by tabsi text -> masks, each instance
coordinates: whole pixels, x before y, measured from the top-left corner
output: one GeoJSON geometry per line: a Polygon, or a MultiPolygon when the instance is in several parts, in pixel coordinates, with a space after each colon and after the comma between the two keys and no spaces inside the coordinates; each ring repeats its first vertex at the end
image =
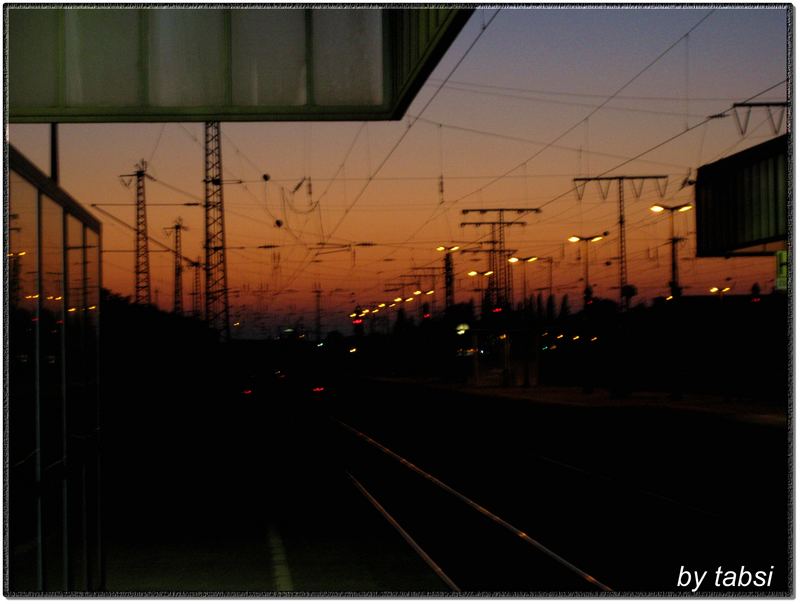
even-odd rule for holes
{"type": "Polygon", "coordinates": [[[720,566],[711,572],[707,570],[701,571],[687,569],[682,565],[679,572],[677,586],[684,588],[689,587],[693,593],[697,591],[708,581],[707,587],[724,588],[745,588],[749,587],[756,588],[770,587],[773,578],[774,566],[770,566],[769,570],[750,571],[743,565],[737,570],[727,570],[720,566]]]}

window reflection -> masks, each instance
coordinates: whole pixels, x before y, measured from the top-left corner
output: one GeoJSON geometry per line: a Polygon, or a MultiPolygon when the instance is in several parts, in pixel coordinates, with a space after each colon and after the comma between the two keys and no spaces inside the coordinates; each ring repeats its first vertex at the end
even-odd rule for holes
{"type": "MultiPolygon", "coordinates": [[[[42,494],[44,502],[42,532],[45,551],[50,553],[61,552],[66,545],[62,517],[65,495],[63,471],[66,451],[65,407],[63,375],[64,327],[64,215],[62,207],[51,199],[42,194],[40,202],[40,263],[41,277],[39,335],[40,443],[42,494]]],[[[46,586],[64,586],[65,571],[62,564],[47,564],[44,570],[44,581],[46,586]]]]}
{"type": "Polygon", "coordinates": [[[9,433],[8,453],[9,469],[9,517],[14,519],[9,524],[9,543],[13,553],[20,552],[9,559],[9,573],[18,580],[18,589],[36,589],[37,581],[34,554],[24,551],[24,545],[36,542],[38,515],[35,485],[37,468],[36,389],[36,348],[38,309],[37,235],[37,212],[38,194],[36,188],[13,172],[9,176],[9,235],[7,253],[7,271],[9,282],[9,356],[8,411],[9,433]]]}
{"type": "Polygon", "coordinates": [[[8,246],[6,250],[8,297],[9,370],[8,395],[9,526],[8,559],[10,591],[88,591],[101,588],[102,566],[99,505],[99,450],[97,446],[99,410],[97,362],[98,322],[100,299],[100,246],[99,225],[85,218],[78,206],[12,148],[10,153],[8,246]]]}

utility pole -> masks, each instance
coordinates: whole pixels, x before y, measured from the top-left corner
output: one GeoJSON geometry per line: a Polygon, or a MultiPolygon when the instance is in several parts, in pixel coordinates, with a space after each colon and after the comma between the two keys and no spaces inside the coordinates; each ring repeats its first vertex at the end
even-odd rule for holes
{"type": "Polygon", "coordinates": [[[136,171],[131,174],[121,175],[124,184],[129,185],[131,181],[125,181],[125,178],[135,177],[136,183],[136,217],[135,232],[134,301],[138,304],[151,304],[151,296],[149,257],[145,191],[145,181],[147,165],[143,158],[135,167],[136,171]]]}
{"type": "Polygon", "coordinates": [[[655,181],[659,195],[662,199],[666,191],[667,175],[641,175],[637,176],[582,177],[573,179],[580,200],[582,198],[586,183],[590,181],[597,181],[600,187],[601,194],[604,200],[607,199],[611,182],[615,181],[618,185],[619,265],[620,308],[624,310],[629,307],[631,298],[636,294],[636,288],[628,283],[627,268],[627,256],[624,199],[624,182],[628,180],[632,181],[634,194],[638,199],[641,195],[645,181],[650,180],[655,181]],[[604,189],[603,183],[607,183],[604,189]]]}
{"type": "Polygon", "coordinates": [[[174,232],[174,282],[173,305],[173,313],[180,316],[183,312],[183,296],[182,273],[183,272],[181,231],[189,229],[182,224],[182,220],[179,216],[171,227],[164,229],[166,233],[174,232]]]}
{"type": "Polygon", "coordinates": [[[205,272],[206,278],[205,317],[210,326],[221,334],[223,341],[230,341],[230,311],[228,294],[224,216],[220,122],[205,122],[205,272]]]}
{"type": "Polygon", "coordinates": [[[438,294],[436,287],[437,276],[441,273],[441,269],[433,267],[412,267],[411,269],[417,277],[428,277],[431,281],[431,290],[422,290],[424,295],[431,295],[433,296],[431,304],[430,303],[431,312],[436,312],[436,298],[438,294]],[[432,294],[428,292],[433,292],[432,294]]]}
{"type": "Polygon", "coordinates": [[[584,249],[583,255],[584,263],[584,308],[593,302],[593,289],[589,277],[589,243],[598,242],[608,235],[606,230],[602,234],[586,236],[572,236],[567,240],[573,243],[584,243],[584,249]]]}
{"type": "Polygon", "coordinates": [[[674,206],[668,206],[661,204],[656,204],[651,206],[650,210],[655,213],[668,212],[670,217],[670,234],[671,256],[671,279],[669,283],[670,293],[670,297],[674,299],[679,298],[682,293],[682,288],[679,283],[678,260],[678,244],[684,240],[684,238],[675,236],[675,231],[674,216],[676,212],[682,213],[689,211],[693,208],[692,204],[688,203],[674,206]]]}
{"type": "Polygon", "coordinates": [[[495,212],[498,220],[492,221],[462,222],[460,226],[491,226],[491,248],[489,258],[489,268],[490,272],[487,291],[487,302],[493,307],[507,307],[513,299],[513,282],[507,257],[510,251],[505,247],[505,229],[509,226],[526,226],[527,222],[513,221],[507,221],[504,217],[506,212],[511,212],[520,215],[531,213],[541,213],[541,208],[483,208],[479,209],[462,209],[462,214],[466,215],[472,213],[485,214],[489,212],[495,212]]]}
{"type": "Polygon", "coordinates": [[[444,262],[445,297],[445,308],[448,309],[454,305],[454,273],[452,257],[452,252],[448,251],[445,255],[444,262]]]}
{"type": "Polygon", "coordinates": [[[550,296],[552,296],[553,292],[553,265],[554,261],[553,257],[538,257],[538,261],[542,261],[548,263],[548,285],[547,289],[550,296]]]}
{"type": "Polygon", "coordinates": [[[145,195],[145,188],[144,181],[147,176],[146,171],[147,166],[145,160],[141,160],[135,167],[135,173],[119,175],[124,186],[128,187],[131,183],[130,179],[135,178],[136,186],[136,222],[135,227],[127,226],[135,231],[134,267],[134,301],[138,304],[151,304],[149,257],[145,195]]]}
{"type": "Polygon", "coordinates": [[[201,278],[200,274],[202,265],[199,256],[196,261],[191,264],[194,270],[194,275],[192,297],[192,314],[194,318],[198,319],[202,318],[201,307],[201,278]]]}
{"type": "Polygon", "coordinates": [[[321,299],[322,291],[319,283],[317,283],[313,292],[315,295],[315,307],[316,313],[315,318],[315,322],[316,340],[318,343],[322,341],[321,332],[322,334],[321,323],[321,299]]]}

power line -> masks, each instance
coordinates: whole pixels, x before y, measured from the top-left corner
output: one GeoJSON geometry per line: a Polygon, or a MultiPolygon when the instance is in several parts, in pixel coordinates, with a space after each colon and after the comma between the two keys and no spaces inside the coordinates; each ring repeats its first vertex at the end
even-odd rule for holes
{"type": "MultiPolygon", "coordinates": [[[[716,11],[712,9],[680,38],[668,47],[661,53],[621,86],[613,93],[580,120],[566,130],[547,145],[525,161],[515,166],[505,174],[510,173],[529,162],[594,115],[610,102],[621,92],[648,70],[664,56],[676,46],[688,35],[696,29],[716,11]]],[[[474,192],[453,201],[456,203],[461,200],[474,194],[474,192]]],[[[478,189],[482,190],[491,185],[496,180],[478,189]]]]}
{"type": "MultiPolygon", "coordinates": [[[[423,118],[419,118],[421,121],[449,129],[493,137],[516,142],[520,142],[538,145],[547,145],[551,148],[570,151],[580,151],[589,155],[595,155],[603,157],[608,157],[616,159],[625,159],[628,157],[599,151],[554,144],[522,137],[451,124],[443,123],[423,118]]],[[[504,178],[521,178],[525,176],[521,175],[515,175],[511,173],[529,162],[526,161],[522,164],[518,165],[512,170],[500,175],[461,177],[448,176],[448,179],[473,178],[493,179],[498,180],[504,178]]],[[[678,168],[684,168],[687,166],[671,163],[654,161],[650,163],[678,168]]],[[[529,177],[534,177],[538,175],[535,174],[528,174],[529,177]]]]}
{"type": "MultiPolygon", "coordinates": [[[[567,135],[600,110],[656,63],[687,36],[697,28],[715,12],[713,8],[689,30],[644,67],[586,115],[524,161],[515,165],[503,174],[469,193],[453,200],[448,201],[446,205],[453,205],[473,195],[482,191],[523,166],[527,164],[567,135]]],[[[412,237],[439,215],[439,211],[435,211],[411,236],[412,237]]],[[[446,81],[441,86],[445,85],[446,81]]]]}
{"type": "MultiPolygon", "coordinates": [[[[585,98],[605,98],[606,94],[589,93],[585,93],[570,91],[561,91],[537,89],[504,86],[473,82],[451,80],[451,84],[462,86],[466,86],[499,90],[505,90],[519,92],[524,92],[557,96],[571,96],[585,98]]],[[[684,101],[686,97],[654,96],[642,96],[618,95],[617,99],[628,100],[655,101],[684,101]]],[[[735,101],[738,97],[690,97],[689,101],[705,102],[735,101]]],[[[440,81],[432,77],[425,85],[433,85],[440,81]]]]}
{"type": "MultiPolygon", "coordinates": [[[[416,123],[421,115],[425,112],[441,91],[444,85],[457,70],[483,35],[486,30],[499,14],[501,9],[497,9],[490,19],[484,24],[478,34],[446,76],[442,83],[424,105],[417,115],[407,127],[372,173],[370,177],[345,211],[343,215],[326,237],[326,241],[335,233],[349,214],[352,209],[361,198],[374,178],[385,165],[405,138],[416,123]]],[[[288,282],[290,285],[302,269],[298,269],[292,276],[288,282]]]]}
{"type": "Polygon", "coordinates": [[[444,86],[450,78],[460,66],[480,39],[485,31],[501,11],[499,8],[482,28],[478,34],[453,67],[440,85],[407,127],[377,167],[372,173],[370,177],[343,215],[331,231],[331,235],[335,232],[346,218],[349,213],[362,196],[375,176],[379,173],[419,119],[440,93],[444,86]]]}
{"type": "Polygon", "coordinates": [[[160,129],[153,149],[147,161],[148,164],[152,163],[152,159],[153,159],[161,141],[163,133],[164,133],[165,129],[168,124],[163,122],[160,129]]]}
{"type": "MultiPolygon", "coordinates": [[[[449,85],[445,89],[455,91],[501,98],[506,98],[522,100],[537,103],[553,104],[565,106],[584,107],[595,107],[588,103],[583,103],[551,99],[545,99],[529,96],[511,94],[505,93],[484,91],[449,85]]],[[[602,108],[606,110],[668,116],[679,117],[683,117],[687,114],[684,112],[678,112],[630,107],[607,106],[602,108]]],[[[701,115],[691,115],[691,117],[704,117],[701,115]]]]}

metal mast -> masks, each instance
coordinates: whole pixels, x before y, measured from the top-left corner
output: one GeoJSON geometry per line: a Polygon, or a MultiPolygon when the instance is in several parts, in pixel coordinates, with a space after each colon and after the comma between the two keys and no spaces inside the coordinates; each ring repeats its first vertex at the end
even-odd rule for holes
{"type": "Polygon", "coordinates": [[[506,249],[505,240],[505,227],[510,226],[526,226],[527,223],[518,220],[508,221],[504,219],[505,212],[513,212],[517,214],[536,213],[542,212],[539,208],[491,208],[487,209],[464,209],[461,214],[497,212],[497,221],[461,222],[461,228],[468,225],[475,226],[491,226],[491,248],[489,256],[489,279],[486,294],[488,304],[494,307],[504,307],[509,305],[513,299],[513,283],[507,258],[511,250],[506,249]]]}
{"type": "Polygon", "coordinates": [[[182,275],[183,269],[181,231],[188,229],[183,225],[182,220],[179,216],[173,225],[164,231],[174,231],[174,281],[173,304],[173,313],[178,314],[183,314],[183,290],[182,275]]]}
{"type": "Polygon", "coordinates": [[[454,304],[454,278],[453,269],[452,252],[448,251],[445,255],[444,264],[445,286],[445,307],[450,309],[454,304]]]}
{"type": "Polygon", "coordinates": [[[322,341],[321,314],[321,299],[322,291],[319,284],[317,283],[313,292],[315,295],[315,330],[316,340],[318,343],[322,341]]]}
{"type": "Polygon", "coordinates": [[[146,210],[145,191],[146,161],[142,160],[136,167],[135,177],[136,181],[136,210],[135,251],[135,274],[134,297],[136,304],[151,304],[151,298],[149,256],[146,210]]]}
{"type": "Polygon", "coordinates": [[[637,176],[583,177],[573,179],[580,199],[583,195],[586,183],[590,181],[598,181],[603,199],[607,198],[611,182],[616,181],[618,185],[619,269],[620,309],[627,309],[630,304],[630,300],[636,293],[635,287],[628,283],[627,268],[627,254],[624,197],[624,181],[628,180],[632,181],[635,197],[640,198],[645,180],[654,180],[660,197],[664,197],[668,175],[643,175],[637,176]],[[603,183],[607,183],[604,189],[603,183]]]}
{"type": "MultiPolygon", "coordinates": [[[[428,290],[426,285],[425,295],[428,295],[427,291],[432,291],[430,306],[431,312],[436,312],[436,298],[438,297],[437,282],[437,277],[442,273],[442,269],[434,267],[412,267],[413,275],[419,278],[425,277],[430,279],[431,288],[428,290]]],[[[400,275],[403,277],[407,275],[400,275]]]]}
{"type": "Polygon", "coordinates": [[[219,122],[205,122],[205,261],[206,288],[205,307],[206,320],[213,329],[217,330],[225,341],[230,340],[230,311],[228,297],[223,195],[221,143],[219,122]]]}
{"type": "Polygon", "coordinates": [[[200,298],[201,294],[201,278],[200,273],[202,265],[199,256],[196,261],[191,264],[194,270],[193,290],[191,295],[192,297],[192,313],[193,317],[199,319],[202,317],[201,308],[201,302],[200,298]]]}

